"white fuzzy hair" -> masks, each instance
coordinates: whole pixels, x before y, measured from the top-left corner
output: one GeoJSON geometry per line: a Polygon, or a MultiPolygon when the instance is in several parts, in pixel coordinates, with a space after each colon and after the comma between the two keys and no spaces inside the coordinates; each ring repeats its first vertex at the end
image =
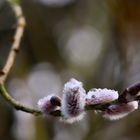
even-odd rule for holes
{"type": "Polygon", "coordinates": [[[54,110],[55,107],[53,106],[52,105],[50,101],[52,97],[56,96],[52,94],[53,95],[49,95],[41,99],[40,98],[37,104],[38,107],[40,111],[44,114],[48,114],[53,110],[54,110]]]}
{"type": "Polygon", "coordinates": [[[67,122],[72,123],[75,121],[81,120],[83,117],[85,113],[84,114],[85,100],[85,96],[86,94],[84,89],[82,83],[73,78],[71,79],[64,85],[62,101],[61,107],[62,117],[63,115],[63,120],[67,122]]]}
{"type": "Polygon", "coordinates": [[[130,113],[137,109],[138,109],[138,101],[131,101],[133,102],[129,102],[125,104],[111,105],[109,106],[107,111],[104,112],[103,117],[110,120],[117,120],[122,118],[126,116],[130,113]]]}
{"type": "Polygon", "coordinates": [[[87,94],[85,98],[86,98],[85,101],[86,99],[86,103],[91,105],[98,104],[103,104],[111,102],[119,98],[117,97],[119,96],[117,91],[105,88],[106,89],[99,89],[101,88],[97,89],[95,88],[91,90],[87,93],[87,94]]]}

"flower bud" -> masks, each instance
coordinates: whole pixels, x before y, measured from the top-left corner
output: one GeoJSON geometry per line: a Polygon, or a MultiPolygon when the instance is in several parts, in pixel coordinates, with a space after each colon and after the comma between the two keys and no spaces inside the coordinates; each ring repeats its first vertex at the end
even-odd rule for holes
{"type": "Polygon", "coordinates": [[[110,105],[107,110],[103,113],[103,117],[110,120],[117,120],[126,116],[133,111],[137,109],[138,109],[138,101],[131,101],[133,102],[123,103],[125,104],[110,105]]]}
{"type": "Polygon", "coordinates": [[[119,96],[117,91],[111,90],[112,89],[108,89],[104,88],[106,89],[93,89],[88,92],[85,98],[86,102],[86,104],[92,105],[99,104],[105,104],[113,101],[119,98],[117,97],[119,96]]]}
{"type": "Polygon", "coordinates": [[[85,98],[85,91],[81,82],[80,82],[75,79],[70,79],[64,86],[63,93],[61,109],[62,114],[63,118],[63,120],[65,120],[67,122],[71,123],[75,121],[80,120],[83,118],[84,114],[85,98]]]}
{"type": "Polygon", "coordinates": [[[39,100],[37,104],[39,109],[42,113],[47,115],[48,114],[56,109],[56,107],[61,105],[61,99],[57,96],[53,95],[49,95],[39,100]]]}
{"type": "Polygon", "coordinates": [[[118,99],[120,103],[125,103],[135,100],[136,97],[140,96],[140,82],[137,82],[131,85],[123,91],[121,95],[119,97],[119,99],[118,99]]]}

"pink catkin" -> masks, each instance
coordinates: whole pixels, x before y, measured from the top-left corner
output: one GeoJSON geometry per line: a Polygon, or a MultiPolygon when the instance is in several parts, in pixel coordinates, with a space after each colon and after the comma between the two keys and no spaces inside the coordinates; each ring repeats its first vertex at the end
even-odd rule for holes
{"type": "Polygon", "coordinates": [[[138,101],[134,101],[130,102],[122,104],[114,105],[110,105],[107,110],[103,113],[103,117],[110,120],[117,120],[122,118],[126,116],[130,113],[137,109],[138,109],[138,101]]]}
{"type": "Polygon", "coordinates": [[[119,96],[117,91],[109,89],[104,88],[106,89],[102,89],[98,88],[100,89],[93,89],[88,92],[85,98],[86,98],[85,101],[86,99],[86,103],[91,105],[98,104],[102,104],[109,103],[119,98],[117,97],[119,96]]]}
{"type": "Polygon", "coordinates": [[[63,119],[64,121],[72,123],[72,122],[77,121],[82,119],[84,115],[85,99],[85,91],[83,87],[82,83],[74,79],[70,79],[64,86],[62,101],[61,111],[63,116],[63,119]]]}
{"type": "Polygon", "coordinates": [[[60,104],[61,100],[58,96],[53,95],[49,95],[39,100],[37,104],[39,109],[43,114],[48,115],[50,112],[55,110],[57,106],[60,106],[61,102],[60,104]]]}

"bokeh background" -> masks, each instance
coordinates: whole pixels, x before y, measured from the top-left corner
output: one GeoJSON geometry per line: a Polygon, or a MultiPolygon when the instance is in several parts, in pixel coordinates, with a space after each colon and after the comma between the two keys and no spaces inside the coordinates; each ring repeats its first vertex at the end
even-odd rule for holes
{"type": "MultiPolygon", "coordinates": [[[[55,0],[18,0],[22,8],[27,24],[25,32],[21,44],[21,48],[11,72],[6,82],[6,86],[11,95],[22,103],[36,108],[37,100],[49,94],[56,94],[62,97],[62,91],[64,83],[73,77],[83,82],[84,86],[87,91],[92,88],[109,88],[117,90],[121,92],[124,88],[133,83],[140,80],[140,0],[55,0]]],[[[135,111],[128,116],[118,121],[109,121],[104,119],[99,115],[95,115],[93,111],[88,112],[86,116],[82,121],[72,124],[67,124],[59,122],[56,118],[46,118],[38,117],[22,112],[15,110],[0,97],[0,140],[84,140],[140,140],[140,110],[135,111]]],[[[12,41],[16,27],[16,18],[10,4],[5,0],[0,0],[0,68],[2,68],[6,60],[12,41]]]]}

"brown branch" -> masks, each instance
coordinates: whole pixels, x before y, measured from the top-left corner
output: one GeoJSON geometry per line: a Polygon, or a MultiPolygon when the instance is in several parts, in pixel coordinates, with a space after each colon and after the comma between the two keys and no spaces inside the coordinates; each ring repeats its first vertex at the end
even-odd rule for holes
{"type": "Polygon", "coordinates": [[[19,50],[19,48],[22,36],[23,36],[25,26],[25,22],[24,15],[23,17],[22,11],[20,7],[16,5],[17,6],[13,6],[13,8],[15,12],[17,19],[17,27],[14,38],[14,42],[13,43],[8,57],[4,67],[3,68],[0,73],[0,83],[4,83],[12,67],[15,60],[16,55],[19,50]]]}
{"type": "Polygon", "coordinates": [[[8,92],[6,90],[3,84],[0,84],[0,93],[5,100],[13,106],[14,106],[15,109],[23,111],[29,113],[36,115],[40,115],[41,113],[39,110],[28,107],[24,105],[23,105],[10,96],[8,92]]]}
{"type": "Polygon", "coordinates": [[[16,56],[16,55],[19,50],[21,40],[24,32],[25,24],[25,20],[20,7],[21,6],[15,5],[14,4],[13,9],[15,12],[17,19],[17,28],[15,34],[13,43],[11,47],[11,49],[6,62],[4,67],[3,68],[0,72],[0,93],[5,100],[13,106],[14,106],[15,109],[19,110],[36,115],[38,115],[42,113],[39,110],[28,107],[25,107],[27,106],[21,104],[9,95],[9,94],[6,90],[4,84],[5,81],[14,63],[16,56]]]}

